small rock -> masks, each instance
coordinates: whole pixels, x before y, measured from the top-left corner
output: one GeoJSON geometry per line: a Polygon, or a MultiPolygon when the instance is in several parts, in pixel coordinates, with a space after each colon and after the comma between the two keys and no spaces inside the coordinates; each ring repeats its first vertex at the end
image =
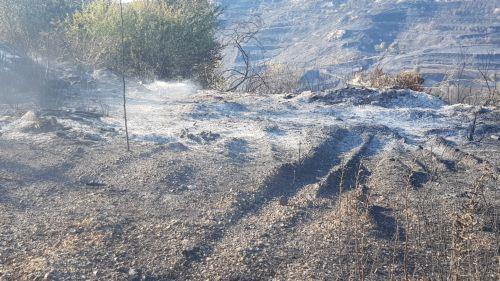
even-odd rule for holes
{"type": "Polygon", "coordinates": [[[128,275],[132,277],[136,276],[138,275],[138,271],[136,269],[132,268],[130,268],[128,272],[128,275]]]}
{"type": "Polygon", "coordinates": [[[84,135],[84,139],[94,141],[100,141],[102,139],[100,135],[96,134],[88,133],[84,135]]]}
{"type": "Polygon", "coordinates": [[[89,181],[84,184],[91,187],[102,187],[106,186],[106,184],[102,182],[94,180],[90,181],[89,181]]]}
{"type": "Polygon", "coordinates": [[[279,200],[279,204],[282,206],[287,206],[288,204],[288,198],[284,196],[281,196],[279,200]]]}
{"type": "Polygon", "coordinates": [[[53,270],[50,271],[45,274],[43,279],[46,280],[52,280],[53,278],[53,270]]]}
{"type": "Polygon", "coordinates": [[[200,136],[205,142],[209,142],[217,140],[219,137],[220,139],[220,134],[211,132],[212,131],[202,131],[200,134],[200,136]]]}
{"type": "Polygon", "coordinates": [[[69,231],[69,233],[75,235],[83,233],[83,229],[79,228],[71,228],[69,231]]]}
{"type": "Polygon", "coordinates": [[[166,147],[171,150],[178,152],[187,151],[189,148],[183,144],[179,142],[174,142],[176,143],[168,143],[166,147]]]}
{"type": "Polygon", "coordinates": [[[496,135],[492,135],[491,138],[492,139],[498,141],[500,138],[500,136],[496,135]]]}

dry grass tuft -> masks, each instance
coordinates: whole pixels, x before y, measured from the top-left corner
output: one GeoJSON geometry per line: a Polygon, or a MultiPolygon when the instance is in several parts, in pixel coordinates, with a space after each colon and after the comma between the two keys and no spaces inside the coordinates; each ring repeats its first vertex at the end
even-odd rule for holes
{"type": "Polygon", "coordinates": [[[424,91],[423,84],[425,80],[424,79],[422,75],[414,71],[405,71],[397,74],[395,78],[395,87],[401,89],[410,89],[416,91],[422,92],[424,91]]]}
{"type": "Polygon", "coordinates": [[[422,75],[417,72],[413,71],[404,71],[394,75],[389,74],[384,72],[381,67],[377,67],[372,71],[358,74],[355,84],[359,84],[362,86],[379,89],[408,89],[421,92],[425,90],[423,86],[425,80],[422,75]]]}

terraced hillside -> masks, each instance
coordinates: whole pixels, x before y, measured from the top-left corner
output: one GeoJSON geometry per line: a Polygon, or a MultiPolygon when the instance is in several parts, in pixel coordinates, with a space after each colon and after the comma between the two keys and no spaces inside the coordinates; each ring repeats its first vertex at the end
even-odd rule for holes
{"type": "MultiPolygon", "coordinates": [[[[463,61],[467,61],[471,69],[489,59],[494,69],[500,69],[500,7],[498,1],[481,0],[469,1],[410,0],[402,1],[391,0],[377,1],[329,0],[312,1],[302,0],[242,1],[220,1],[226,8],[225,19],[228,26],[248,18],[262,20],[262,28],[258,37],[260,46],[253,42],[247,46],[254,61],[264,61],[269,60],[286,63],[303,69],[319,69],[339,78],[354,71],[370,68],[377,63],[389,71],[398,71],[404,69],[417,69],[426,75],[430,82],[440,81],[452,66],[463,61]]],[[[231,49],[227,51],[226,64],[240,63],[237,53],[231,49]]]]}

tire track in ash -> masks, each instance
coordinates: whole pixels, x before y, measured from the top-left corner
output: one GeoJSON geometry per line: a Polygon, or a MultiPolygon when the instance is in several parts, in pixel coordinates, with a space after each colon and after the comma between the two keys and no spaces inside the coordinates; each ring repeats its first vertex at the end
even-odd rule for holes
{"type": "Polygon", "coordinates": [[[441,137],[437,137],[432,139],[426,143],[425,148],[427,150],[438,158],[441,162],[454,165],[460,165],[467,169],[476,169],[480,166],[487,168],[495,172],[498,172],[496,168],[490,163],[476,156],[463,151],[457,148],[455,144],[441,137]]]}
{"type": "Polygon", "coordinates": [[[211,255],[214,247],[218,241],[222,240],[228,230],[232,225],[236,225],[244,218],[256,213],[270,201],[279,197],[289,198],[295,194],[301,187],[316,181],[318,177],[324,176],[329,170],[332,164],[338,161],[335,145],[344,139],[348,131],[339,127],[333,127],[325,130],[326,139],[306,154],[303,160],[284,164],[277,167],[260,179],[258,179],[255,190],[250,192],[240,192],[236,194],[235,199],[224,217],[220,219],[221,223],[213,226],[205,236],[200,238],[199,242],[188,249],[184,251],[184,260],[180,262],[165,276],[158,278],[182,278],[191,267],[193,263],[200,262],[204,258],[211,255]]]}
{"type": "MultiPolygon", "coordinates": [[[[354,146],[345,146],[355,139],[362,140],[358,133],[350,132],[338,145],[336,150],[339,161],[333,164],[328,173],[313,183],[303,186],[294,196],[290,198],[285,206],[276,200],[270,203],[257,213],[241,221],[238,226],[233,227],[232,231],[222,240],[218,244],[212,257],[216,262],[198,265],[202,268],[216,268],[221,266],[219,274],[223,274],[221,278],[236,279],[252,276],[256,278],[271,278],[277,274],[277,269],[290,262],[290,254],[294,255],[293,247],[285,247],[288,241],[301,236],[304,226],[321,217],[324,212],[332,209],[336,201],[332,198],[321,198],[316,195],[334,171],[338,171],[348,166],[357,171],[360,162],[373,137],[367,136],[359,145],[356,141],[354,146]],[[226,253],[234,253],[228,257],[226,253]],[[239,272],[234,272],[235,268],[239,272]]],[[[332,182],[329,187],[335,188],[340,192],[339,186],[334,187],[332,182]]],[[[342,190],[348,190],[346,181],[342,190]]]]}
{"type": "Polygon", "coordinates": [[[271,278],[275,276],[283,266],[291,261],[290,255],[295,255],[293,247],[288,246],[287,242],[303,235],[304,226],[317,219],[322,218],[324,213],[333,209],[336,202],[334,196],[327,198],[317,197],[318,189],[325,188],[324,183],[329,182],[328,188],[337,189],[337,194],[348,189],[348,182],[344,182],[341,190],[339,180],[336,187],[332,181],[328,181],[332,174],[343,169],[352,170],[356,176],[359,164],[372,140],[372,136],[365,137],[360,144],[356,141],[353,147],[351,141],[355,139],[362,140],[361,136],[355,132],[349,132],[342,141],[337,144],[335,148],[338,160],[333,165],[328,172],[315,182],[304,186],[284,204],[279,199],[269,203],[258,212],[242,220],[237,226],[233,226],[229,233],[222,240],[218,242],[209,261],[198,265],[199,269],[196,273],[202,273],[199,277],[203,275],[203,268],[219,268],[218,277],[225,279],[242,279],[247,278],[254,279],[271,278]]]}
{"type": "MultiPolygon", "coordinates": [[[[231,268],[244,268],[244,272],[232,273],[236,275],[225,277],[238,279],[251,276],[256,279],[265,278],[274,278],[292,262],[298,259],[304,258],[302,251],[297,252],[296,245],[287,245],[287,242],[297,238],[304,239],[319,239],[303,236],[311,222],[324,218],[323,214],[332,210],[337,202],[335,198],[342,192],[347,191],[352,187],[348,181],[332,181],[332,175],[344,172],[344,176],[356,178],[361,159],[365,156],[373,137],[369,135],[363,138],[362,143],[347,151],[343,149],[339,151],[339,164],[333,166],[327,174],[314,183],[305,186],[290,200],[288,205],[284,206],[278,202],[270,205],[254,216],[253,221],[247,221],[248,225],[261,225],[256,230],[256,237],[248,242],[247,246],[236,259],[228,259],[218,264],[226,264],[234,260],[242,260],[244,263],[234,264],[222,271],[231,271],[231,268]],[[318,191],[324,188],[331,189],[330,197],[318,197],[318,191]],[[295,257],[290,259],[290,255],[295,257]]],[[[226,246],[239,245],[240,241],[234,238],[226,243],[226,246]]],[[[354,137],[360,138],[361,135],[349,133],[354,137]]]]}
{"type": "Polygon", "coordinates": [[[331,198],[341,192],[349,190],[355,187],[359,168],[361,160],[364,157],[365,153],[373,139],[373,135],[369,134],[364,136],[363,144],[351,151],[347,156],[342,164],[334,167],[319,183],[316,195],[323,198],[331,198]]]}
{"type": "MultiPolygon", "coordinates": [[[[353,131],[338,128],[329,132],[328,137],[301,162],[282,165],[270,174],[253,194],[239,194],[253,199],[236,205],[231,214],[227,217],[223,226],[216,227],[211,234],[186,253],[186,261],[177,267],[170,278],[177,277],[181,274],[185,278],[185,273],[206,275],[206,268],[215,268],[219,265],[225,265],[229,267],[219,272],[223,274],[230,274],[219,278],[242,278],[243,276],[230,276],[231,269],[246,267],[240,264],[233,266],[228,266],[237,261],[252,263],[253,258],[247,258],[260,256],[259,262],[266,264],[276,259],[263,258],[269,256],[264,252],[274,250],[294,227],[309,219],[309,211],[320,208],[332,203],[331,199],[317,199],[316,193],[323,186],[320,182],[327,182],[334,188],[330,178],[333,170],[337,171],[341,167],[352,166],[352,170],[357,169],[360,160],[372,140],[371,135],[363,139],[357,130],[353,131]],[[294,171],[297,180],[294,185],[294,171]],[[194,259],[190,259],[189,255],[194,255],[194,259]],[[227,256],[227,252],[235,255],[227,256]]],[[[261,265],[252,264],[244,275],[269,276],[274,274],[267,272],[258,273],[255,269],[260,268],[266,271],[273,268],[273,264],[261,265]]]]}

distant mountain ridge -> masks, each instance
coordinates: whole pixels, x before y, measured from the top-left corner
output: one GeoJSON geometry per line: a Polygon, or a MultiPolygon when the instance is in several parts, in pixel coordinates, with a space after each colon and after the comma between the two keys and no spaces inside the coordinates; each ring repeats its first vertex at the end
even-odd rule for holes
{"type": "MultiPolygon", "coordinates": [[[[246,46],[254,63],[269,61],[285,63],[308,70],[320,70],[333,76],[341,77],[350,73],[379,65],[389,72],[394,72],[406,69],[416,69],[422,73],[431,81],[440,81],[451,67],[461,61],[467,61],[471,71],[478,65],[488,61],[493,69],[500,70],[500,1],[488,0],[461,1],[443,0],[270,0],[251,1],[246,0],[222,0],[218,2],[225,8],[223,19],[227,28],[248,18],[257,17],[261,19],[263,25],[258,35],[260,47],[250,44],[246,46]]],[[[230,65],[241,65],[241,59],[233,49],[226,49],[225,64],[230,65]]]]}

